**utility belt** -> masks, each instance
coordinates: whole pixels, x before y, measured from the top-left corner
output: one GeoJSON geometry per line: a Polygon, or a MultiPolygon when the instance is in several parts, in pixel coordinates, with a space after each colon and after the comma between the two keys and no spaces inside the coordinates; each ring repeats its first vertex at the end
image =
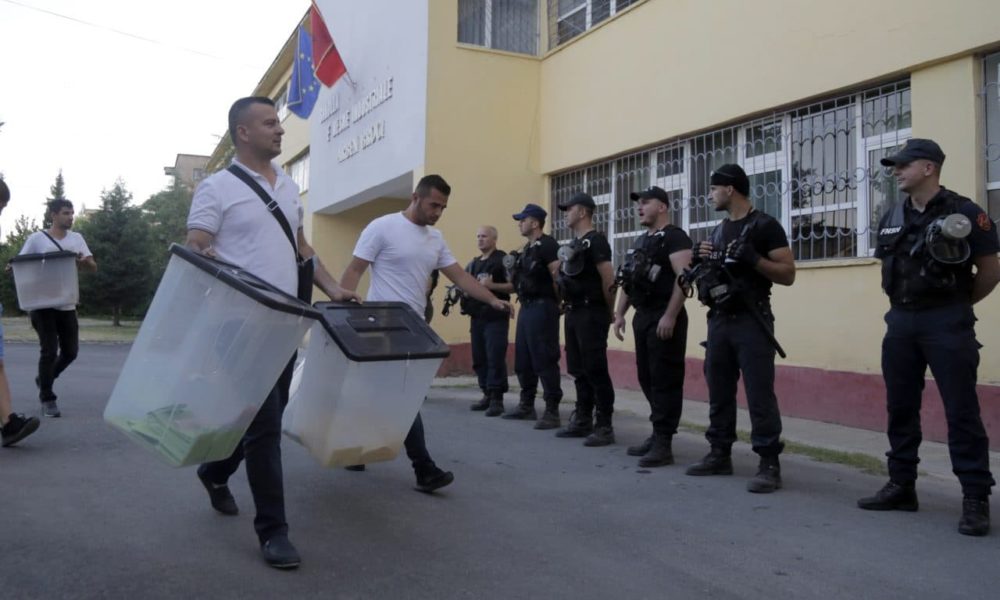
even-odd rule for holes
{"type": "MultiPolygon", "coordinates": [[[[753,311],[741,300],[734,300],[721,305],[714,306],[709,309],[708,317],[712,318],[716,316],[730,318],[746,315],[753,315],[753,311]]],[[[765,299],[757,299],[753,303],[757,313],[764,318],[774,319],[774,315],[769,300],[765,299]]]]}
{"type": "Polygon", "coordinates": [[[661,312],[665,310],[669,303],[667,302],[657,302],[653,303],[645,303],[637,304],[633,303],[634,307],[637,312],[653,313],[657,312],[661,312]]]}
{"type": "Polygon", "coordinates": [[[607,307],[605,303],[592,300],[588,297],[577,300],[567,301],[564,304],[564,308],[566,312],[578,311],[587,308],[599,308],[603,310],[607,310],[607,307]]]}
{"type": "Polygon", "coordinates": [[[557,301],[554,297],[546,296],[531,296],[525,297],[518,295],[518,302],[522,305],[526,306],[528,305],[535,304],[547,301],[554,303],[557,301]]]}

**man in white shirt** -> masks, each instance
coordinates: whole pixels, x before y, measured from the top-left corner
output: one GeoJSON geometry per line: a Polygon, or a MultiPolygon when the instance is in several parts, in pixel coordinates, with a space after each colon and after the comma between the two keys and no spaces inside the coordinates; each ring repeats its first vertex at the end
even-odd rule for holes
{"type": "MultiPolygon", "coordinates": [[[[60,307],[35,310],[30,312],[31,323],[38,336],[40,344],[40,355],[36,380],[44,417],[61,417],[53,389],[54,381],[77,358],[79,345],[78,321],[75,304],[60,307]]],[[[63,251],[71,251],[77,254],[78,268],[93,272],[97,270],[97,264],[82,235],[71,230],[74,220],[74,209],[71,201],[63,199],[56,199],[49,202],[47,209],[52,224],[49,229],[33,233],[27,239],[19,254],[36,254],[63,251]]]]}
{"type": "MultiPolygon", "coordinates": [[[[423,315],[427,299],[428,282],[436,268],[469,296],[497,310],[513,313],[510,303],[499,299],[460,266],[450,251],[439,230],[433,228],[446,207],[451,188],[440,175],[428,175],[419,180],[406,211],[386,215],[374,220],[362,231],[353,254],[353,258],[341,278],[341,285],[346,289],[355,290],[364,272],[371,266],[372,274],[367,301],[400,301],[406,303],[419,315],[423,315]]],[[[427,451],[422,420],[419,413],[405,441],[405,447],[416,474],[417,490],[428,493],[448,485],[454,480],[453,474],[437,467],[427,451]]]]}
{"type": "MultiPolygon", "coordinates": [[[[196,251],[239,266],[294,297],[298,289],[297,255],[314,261],[315,284],[332,299],[340,301],[357,300],[357,294],[343,290],[327,271],[304,236],[298,185],[273,161],[281,152],[282,128],[273,101],[266,97],[248,97],[236,101],[229,111],[229,131],[235,147],[233,167],[239,174],[226,170],[215,173],[203,181],[196,190],[189,215],[187,245],[196,251]],[[279,222],[279,211],[293,232],[297,232],[295,245],[279,222]],[[269,199],[264,199],[239,176],[247,177],[259,186],[269,199]]],[[[208,492],[213,508],[224,515],[237,515],[239,510],[226,482],[245,458],[247,475],[257,512],[254,525],[265,561],[274,568],[291,569],[300,566],[299,554],[288,538],[288,526],[285,517],[280,442],[282,413],[288,397],[293,358],[253,420],[240,445],[229,459],[200,465],[197,475],[208,492]]]]}

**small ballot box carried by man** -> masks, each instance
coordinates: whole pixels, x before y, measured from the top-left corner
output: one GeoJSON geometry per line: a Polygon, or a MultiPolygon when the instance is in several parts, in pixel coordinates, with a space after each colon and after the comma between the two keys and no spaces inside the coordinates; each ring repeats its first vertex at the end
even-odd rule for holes
{"type": "Polygon", "coordinates": [[[334,467],[390,460],[398,454],[442,361],[449,353],[449,348],[409,306],[399,302],[376,302],[360,304],[327,302],[315,304],[323,318],[312,326],[308,347],[282,423],[285,434],[303,445],[325,467],[334,467]]]}
{"type": "Polygon", "coordinates": [[[25,312],[50,308],[59,308],[76,305],[79,301],[77,254],[71,251],[57,251],[53,252],[25,254],[12,257],[10,263],[15,282],[16,293],[20,309],[25,312]]]}
{"type": "Polygon", "coordinates": [[[233,452],[310,326],[319,318],[319,311],[235,266],[205,257],[175,244],[170,249],[172,256],[104,412],[104,419],[175,467],[224,459],[233,452]]]}

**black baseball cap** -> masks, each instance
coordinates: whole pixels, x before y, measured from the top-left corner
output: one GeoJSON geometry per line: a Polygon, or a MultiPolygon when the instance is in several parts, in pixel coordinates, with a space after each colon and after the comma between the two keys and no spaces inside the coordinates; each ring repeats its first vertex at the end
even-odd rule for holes
{"type": "Polygon", "coordinates": [[[660,201],[669,206],[670,204],[670,200],[669,196],[665,190],[657,186],[651,186],[643,191],[630,193],[631,200],[636,201],[644,199],[655,199],[660,201]]]}
{"type": "Polygon", "coordinates": [[[940,165],[945,161],[945,155],[938,144],[932,140],[928,139],[912,138],[906,142],[904,146],[900,151],[893,155],[880,160],[881,165],[889,167],[899,165],[905,165],[919,159],[925,159],[940,165]]]}
{"type": "Polygon", "coordinates": [[[528,203],[521,212],[513,215],[514,220],[520,221],[527,217],[532,217],[541,221],[547,217],[547,213],[541,206],[532,203],[528,203]]]}
{"type": "Polygon", "coordinates": [[[581,205],[589,208],[593,210],[596,208],[596,204],[593,198],[588,194],[581,192],[571,197],[568,201],[559,204],[558,207],[561,211],[565,211],[575,205],[581,205]]]}
{"type": "Polygon", "coordinates": [[[749,196],[750,186],[749,179],[744,170],[737,164],[724,164],[712,172],[710,176],[710,185],[730,186],[745,196],[749,196]]]}

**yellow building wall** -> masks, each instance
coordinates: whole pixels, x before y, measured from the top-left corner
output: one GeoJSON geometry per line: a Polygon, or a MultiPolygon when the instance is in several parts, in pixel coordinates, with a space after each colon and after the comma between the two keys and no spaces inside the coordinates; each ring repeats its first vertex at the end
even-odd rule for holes
{"type": "MultiPolygon", "coordinates": [[[[545,180],[537,168],[539,79],[540,63],[539,58],[482,50],[457,44],[457,1],[429,2],[429,24],[427,141],[424,172],[441,174],[453,188],[448,207],[438,224],[453,253],[463,266],[478,253],[475,237],[478,226],[486,224],[498,227],[500,249],[510,250],[524,244],[511,215],[529,202],[544,204],[545,180]]],[[[446,281],[442,281],[435,295],[435,330],[449,343],[469,342],[469,319],[454,312],[448,319],[440,315],[446,281]]]]}

